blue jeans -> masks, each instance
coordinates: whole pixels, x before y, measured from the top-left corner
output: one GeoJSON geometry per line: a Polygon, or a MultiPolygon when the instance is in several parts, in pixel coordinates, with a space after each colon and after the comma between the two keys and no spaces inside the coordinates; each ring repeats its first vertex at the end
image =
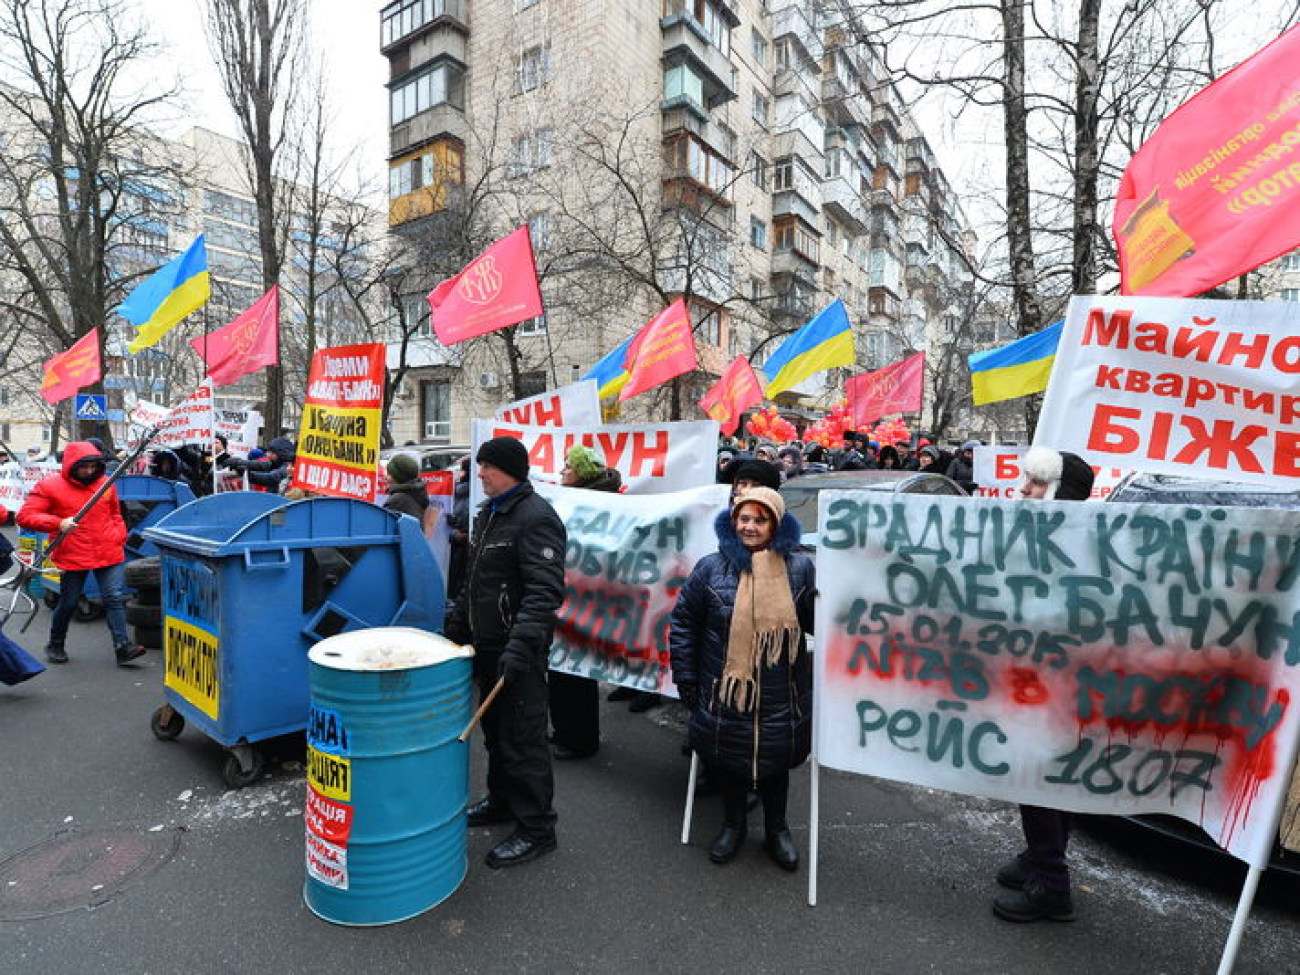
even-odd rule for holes
{"type": "Polygon", "coordinates": [[[115,647],[129,643],[124,608],[124,561],[115,565],[89,570],[63,570],[61,576],[60,597],[52,618],[49,635],[49,644],[63,646],[69,625],[85,586],[85,581],[90,572],[94,572],[99,586],[108,626],[112,635],[115,647]]]}

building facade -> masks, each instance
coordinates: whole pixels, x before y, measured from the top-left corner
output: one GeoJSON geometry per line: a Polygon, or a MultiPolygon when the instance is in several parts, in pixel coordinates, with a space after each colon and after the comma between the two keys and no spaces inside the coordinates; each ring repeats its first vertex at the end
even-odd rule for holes
{"type": "MultiPolygon", "coordinates": [[[[952,346],[961,332],[972,282],[965,259],[973,243],[956,199],[922,134],[871,50],[844,31],[833,4],[810,0],[397,0],[381,10],[381,49],[390,62],[390,229],[415,256],[395,298],[408,339],[390,349],[390,364],[401,378],[391,424],[396,441],[467,441],[472,417],[487,416],[510,399],[578,378],[674,297],[686,296],[695,326],[700,370],[671,388],[642,395],[610,415],[634,418],[702,417],[695,404],[736,354],[761,365],[783,338],[836,297],[844,300],[854,325],[861,368],[879,368],[911,352],[952,346]],[[472,241],[477,249],[526,220],[532,227],[547,315],[504,336],[490,336],[446,349],[428,334],[424,294],[477,251],[437,245],[472,241]],[[462,263],[437,263],[450,252],[462,263]]],[[[837,369],[783,400],[826,406],[841,396],[843,373],[837,369]]]]}

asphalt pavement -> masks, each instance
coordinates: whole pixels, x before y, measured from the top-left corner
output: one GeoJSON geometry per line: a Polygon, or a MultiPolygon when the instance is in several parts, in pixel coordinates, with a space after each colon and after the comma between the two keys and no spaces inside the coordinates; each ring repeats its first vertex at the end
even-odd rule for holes
{"type": "MultiPolygon", "coordinates": [[[[302,741],[283,739],[263,781],[237,792],[222,784],[222,750],[190,727],[175,742],[160,742],[149,732],[150,715],[163,700],[161,658],[153,652],[131,667],[116,667],[104,623],[74,623],[68,646],[72,661],[13,689],[0,686],[0,969],[7,975],[403,972],[743,972],[1177,973],[1214,972],[1235,907],[1229,879],[1216,886],[1170,872],[1174,864],[1082,831],[1071,846],[1079,921],[1010,925],[990,915],[994,871],[1019,848],[1018,819],[1012,806],[842,774],[822,772],[819,904],[807,905],[810,769],[793,774],[791,823],[804,860],[797,874],[782,873],[761,851],[761,813],[753,813],[749,846],[730,866],[713,866],[704,851],[721,817],[716,799],[700,799],[690,846],[679,843],[687,763],[680,753],[680,708],[674,704],[633,716],[623,704],[602,704],[604,745],[595,758],[555,766],[560,849],[539,861],[509,870],[489,871],[482,861],[502,829],[470,830],[468,875],[453,897],[414,920],[377,928],[348,928],[321,921],[303,904],[302,741]]],[[[1300,900],[1275,897],[1257,907],[1242,946],[1237,972],[1300,972],[1300,900]]],[[[26,635],[10,620],[4,631],[39,655],[50,615],[42,608],[26,635]]],[[[482,748],[474,747],[472,780],[482,783],[482,748]]]]}

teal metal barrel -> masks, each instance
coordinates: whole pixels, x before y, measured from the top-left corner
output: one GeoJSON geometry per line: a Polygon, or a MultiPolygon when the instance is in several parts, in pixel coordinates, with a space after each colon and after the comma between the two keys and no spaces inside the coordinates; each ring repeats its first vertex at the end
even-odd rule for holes
{"type": "Polygon", "coordinates": [[[450,896],[463,880],[467,867],[466,806],[468,795],[468,745],[457,739],[471,717],[471,650],[425,631],[402,627],[381,627],[347,632],[318,642],[309,653],[310,709],[308,723],[307,791],[304,811],[306,855],[305,903],[320,918],[343,925],[380,925],[401,921],[426,911],[450,896]]]}

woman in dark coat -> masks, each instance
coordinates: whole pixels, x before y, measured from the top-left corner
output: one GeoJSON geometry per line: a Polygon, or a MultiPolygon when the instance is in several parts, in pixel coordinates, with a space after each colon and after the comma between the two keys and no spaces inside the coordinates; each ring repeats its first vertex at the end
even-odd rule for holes
{"type": "MultiPolygon", "coordinates": [[[[549,693],[549,710],[552,726],[553,757],[557,760],[574,760],[594,756],[599,749],[600,735],[599,712],[599,689],[596,680],[551,670],[548,675],[549,693]]],[[[616,493],[622,489],[621,474],[617,469],[605,466],[591,448],[576,444],[566,455],[566,463],[561,472],[561,483],[567,487],[616,493]]]]}
{"type": "Polygon", "coordinates": [[[689,744],[723,781],[724,826],[708,850],[711,861],[721,864],[733,859],[746,837],[746,792],[755,787],[763,799],[767,853],[783,869],[796,870],[799,856],[785,820],[790,770],[805,761],[811,746],[812,669],[803,634],[812,631],[815,573],[812,559],[797,550],[802,530],[776,491],[760,487],[747,490],[714,522],[720,550],[700,560],[683,588],[671,617],[670,648],[674,682],[689,712],[689,744]]]}

